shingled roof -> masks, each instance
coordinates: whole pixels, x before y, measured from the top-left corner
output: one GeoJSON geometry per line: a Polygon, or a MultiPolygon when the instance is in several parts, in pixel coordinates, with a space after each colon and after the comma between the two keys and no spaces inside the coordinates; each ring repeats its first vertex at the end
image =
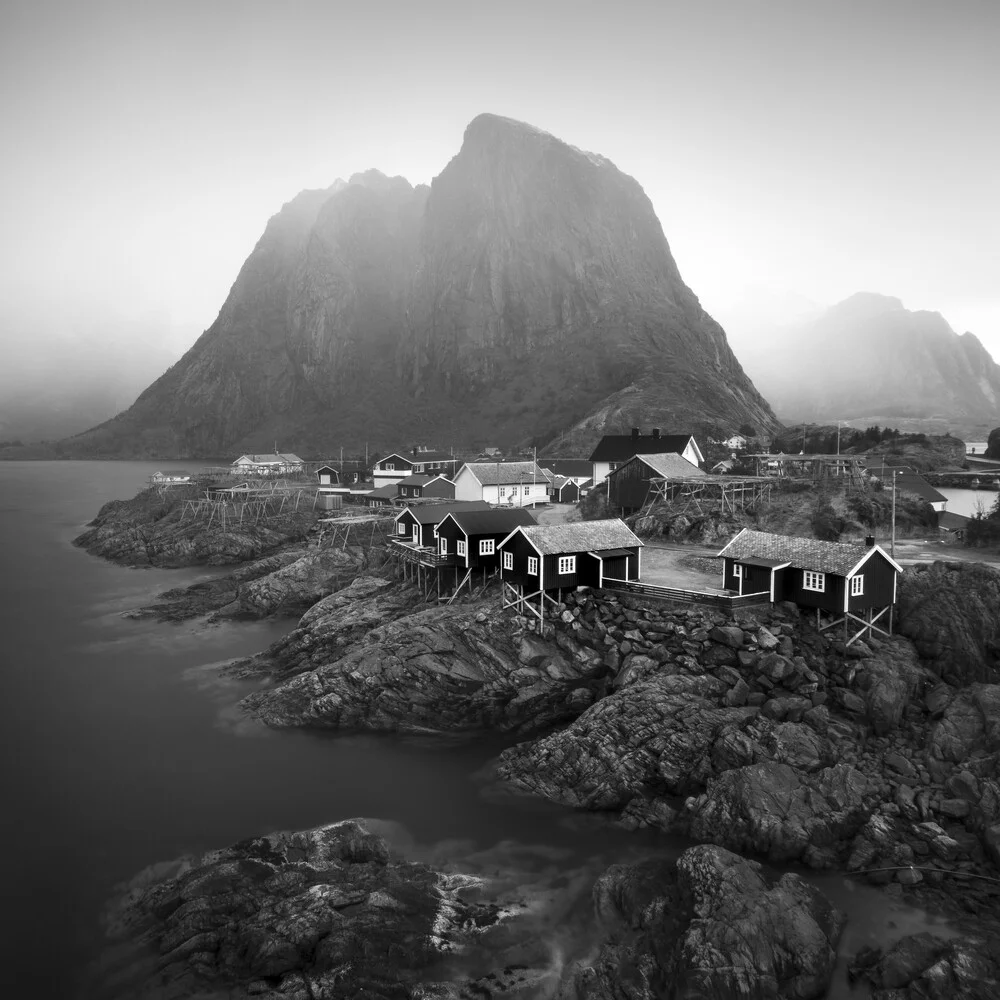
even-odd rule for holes
{"type": "Polygon", "coordinates": [[[637,455],[609,473],[609,478],[617,474],[634,460],[644,463],[658,475],[667,478],[680,478],[706,476],[705,472],[685,459],[675,452],[666,453],[637,455]]]}
{"type": "Polygon", "coordinates": [[[880,552],[899,572],[903,571],[878,545],[870,548],[860,545],[805,538],[744,529],[718,553],[718,557],[725,557],[737,560],[764,559],[788,563],[795,568],[846,576],[853,572],[859,564],[873,552],[880,552]]]}
{"type": "Polygon", "coordinates": [[[396,484],[398,487],[411,486],[424,486],[438,479],[451,483],[443,474],[435,474],[433,475],[422,474],[418,475],[410,475],[402,479],[396,484]]]}
{"type": "Polygon", "coordinates": [[[528,510],[522,507],[494,507],[486,510],[452,510],[449,515],[467,535],[492,534],[505,534],[520,526],[535,526],[535,519],[528,510]]]}
{"type": "Polygon", "coordinates": [[[519,529],[541,555],[550,555],[607,550],[643,546],[642,542],[619,518],[558,524],[527,526],[519,529]]]}
{"type": "Polygon", "coordinates": [[[635,455],[642,455],[670,453],[681,454],[692,439],[692,434],[674,434],[670,435],[604,435],[590,457],[590,462],[623,462],[635,455]]]}
{"type": "Polygon", "coordinates": [[[544,471],[533,461],[520,462],[499,463],[493,462],[469,463],[465,466],[483,486],[502,485],[525,483],[549,483],[553,475],[544,471]]]}
{"type": "Polygon", "coordinates": [[[558,476],[569,478],[579,478],[583,477],[590,478],[592,471],[592,464],[589,460],[577,459],[555,459],[542,462],[543,467],[558,476]]]}
{"type": "Polygon", "coordinates": [[[461,511],[483,511],[492,510],[492,506],[484,501],[456,501],[452,502],[427,504],[415,504],[406,506],[396,520],[404,513],[408,511],[419,524],[437,524],[450,513],[461,511]]]}

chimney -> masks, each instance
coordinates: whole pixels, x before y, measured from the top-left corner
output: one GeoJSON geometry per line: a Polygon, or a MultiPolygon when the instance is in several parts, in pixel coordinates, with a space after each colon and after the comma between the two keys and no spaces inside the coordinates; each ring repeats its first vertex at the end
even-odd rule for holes
{"type": "Polygon", "coordinates": [[[660,428],[652,428],[652,437],[657,440],[660,438],[660,428]]]}
{"type": "Polygon", "coordinates": [[[865,537],[865,547],[870,548],[874,547],[875,543],[875,537],[870,534],[865,537]]]}
{"type": "Polygon", "coordinates": [[[639,436],[640,436],[640,432],[639,428],[633,427],[631,430],[631,439],[633,442],[638,440],[639,436]]]}
{"type": "Polygon", "coordinates": [[[413,446],[411,450],[412,455],[415,456],[418,454],[418,450],[419,450],[417,446],[413,446]]]}

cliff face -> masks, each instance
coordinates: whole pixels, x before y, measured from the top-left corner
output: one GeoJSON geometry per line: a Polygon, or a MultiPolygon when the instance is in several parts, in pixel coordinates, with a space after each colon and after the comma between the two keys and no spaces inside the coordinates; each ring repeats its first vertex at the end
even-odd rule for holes
{"type": "Polygon", "coordinates": [[[577,423],[573,442],[584,449],[604,431],[651,423],[687,429],[734,428],[742,421],[773,430],[775,418],[734,357],[723,333],[682,281],[655,213],[640,186],[602,157],[582,152],[528,125],[484,114],[468,125],[462,148],[428,189],[370,171],[321,191],[303,192],[274,217],[242,269],[218,318],[186,355],[119,417],[68,442],[70,453],[217,455],[280,443],[303,452],[321,452],[334,446],[397,445],[401,435],[457,446],[484,441],[542,443],[577,423]]]}
{"type": "Polygon", "coordinates": [[[1000,416],[1000,369],[974,334],[957,335],[939,313],[907,310],[897,298],[862,292],[840,303],[815,319],[778,331],[744,356],[749,370],[780,416],[789,421],[869,420],[881,424],[905,424],[914,420],[938,420],[956,427],[994,426],[1000,416]]]}

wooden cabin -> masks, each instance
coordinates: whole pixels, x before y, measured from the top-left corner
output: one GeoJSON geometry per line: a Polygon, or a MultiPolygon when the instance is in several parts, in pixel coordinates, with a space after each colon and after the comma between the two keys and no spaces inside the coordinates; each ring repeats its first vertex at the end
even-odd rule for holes
{"type": "Polygon", "coordinates": [[[802,608],[815,609],[819,625],[821,612],[836,619],[821,628],[844,622],[846,632],[848,619],[861,624],[867,629],[896,603],[897,578],[902,569],[871,537],[862,545],[818,540],[743,529],[717,554],[723,561],[723,587],[742,595],[767,593],[771,601],[790,601],[802,608]]]}
{"type": "Polygon", "coordinates": [[[642,509],[657,494],[651,482],[657,479],[667,479],[680,480],[706,476],[704,471],[676,453],[669,452],[658,454],[636,455],[608,473],[607,478],[609,504],[620,507],[626,515],[642,509]]]}
{"type": "Polygon", "coordinates": [[[475,502],[431,503],[407,505],[395,518],[393,535],[398,541],[429,548],[438,548],[437,528],[446,515],[456,510],[477,511],[487,511],[492,509],[488,503],[479,501],[475,502]]]}
{"type": "Polygon", "coordinates": [[[373,468],[373,478],[377,487],[399,483],[403,479],[411,475],[425,475],[432,478],[440,475],[453,479],[459,462],[450,453],[423,448],[413,448],[408,451],[393,452],[376,462],[373,468]]]}
{"type": "Polygon", "coordinates": [[[500,566],[499,544],[517,527],[537,524],[530,512],[520,507],[508,508],[492,508],[484,510],[453,509],[438,523],[436,531],[439,555],[455,555],[459,565],[471,569],[480,569],[487,573],[495,572],[500,566]]]}
{"type": "Polygon", "coordinates": [[[504,581],[527,593],[571,589],[581,586],[600,587],[611,581],[617,582],[638,581],[641,574],[641,550],[643,543],[619,518],[548,525],[519,526],[499,545],[502,553],[501,573],[504,581]]]}
{"type": "Polygon", "coordinates": [[[398,497],[404,501],[426,497],[450,500],[455,500],[455,484],[443,475],[434,476],[412,475],[401,480],[397,483],[398,497]]]}
{"type": "Polygon", "coordinates": [[[316,470],[317,479],[320,486],[340,485],[340,475],[338,470],[325,464],[316,470]]]}
{"type": "Polygon", "coordinates": [[[577,503],[580,498],[580,488],[574,480],[560,475],[556,475],[548,490],[550,500],[555,503],[577,503]]]}
{"type": "Polygon", "coordinates": [[[605,480],[609,472],[613,471],[636,455],[658,455],[666,453],[678,454],[693,466],[700,468],[705,460],[692,434],[661,435],[660,430],[655,428],[650,435],[642,435],[638,428],[633,428],[630,435],[605,435],[601,440],[590,457],[594,486],[598,485],[605,480]]]}
{"type": "Polygon", "coordinates": [[[392,506],[398,494],[396,484],[390,484],[377,487],[363,494],[363,505],[370,507],[379,507],[392,506]]]}
{"type": "Polygon", "coordinates": [[[455,497],[459,500],[484,500],[496,506],[534,506],[540,503],[547,503],[551,474],[545,472],[533,461],[498,463],[500,462],[466,463],[455,478],[455,497]]]}

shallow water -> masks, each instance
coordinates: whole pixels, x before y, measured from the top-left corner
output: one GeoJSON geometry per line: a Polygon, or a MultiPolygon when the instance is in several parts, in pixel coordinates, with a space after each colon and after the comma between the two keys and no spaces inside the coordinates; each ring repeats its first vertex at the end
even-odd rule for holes
{"type": "MultiPolygon", "coordinates": [[[[608,864],[652,849],[675,855],[684,845],[655,836],[639,837],[557,806],[490,793],[482,768],[505,744],[497,738],[468,743],[369,736],[331,737],[269,731],[244,719],[233,707],[249,686],[220,678],[213,664],[260,650],[291,627],[292,623],[158,624],[119,616],[161,592],[226,570],[131,570],[104,563],[69,545],[105,500],[133,495],[162,462],[0,463],[0,663],[4,715],[2,783],[4,884],[8,929],[3,936],[5,993],[40,997],[69,995],[82,966],[100,948],[99,912],[114,886],[149,864],[274,830],[306,827],[354,816],[381,818],[396,845],[433,860],[462,860],[498,876],[513,874],[558,888],[554,913],[578,920],[593,877],[608,864]]],[[[909,931],[927,923],[919,913],[892,909],[885,898],[844,879],[827,879],[824,886],[850,914],[849,948],[891,934],[890,921],[909,931]]],[[[551,923],[545,929],[557,962],[561,933],[551,923]]],[[[841,979],[830,996],[847,995],[841,979]]]]}

